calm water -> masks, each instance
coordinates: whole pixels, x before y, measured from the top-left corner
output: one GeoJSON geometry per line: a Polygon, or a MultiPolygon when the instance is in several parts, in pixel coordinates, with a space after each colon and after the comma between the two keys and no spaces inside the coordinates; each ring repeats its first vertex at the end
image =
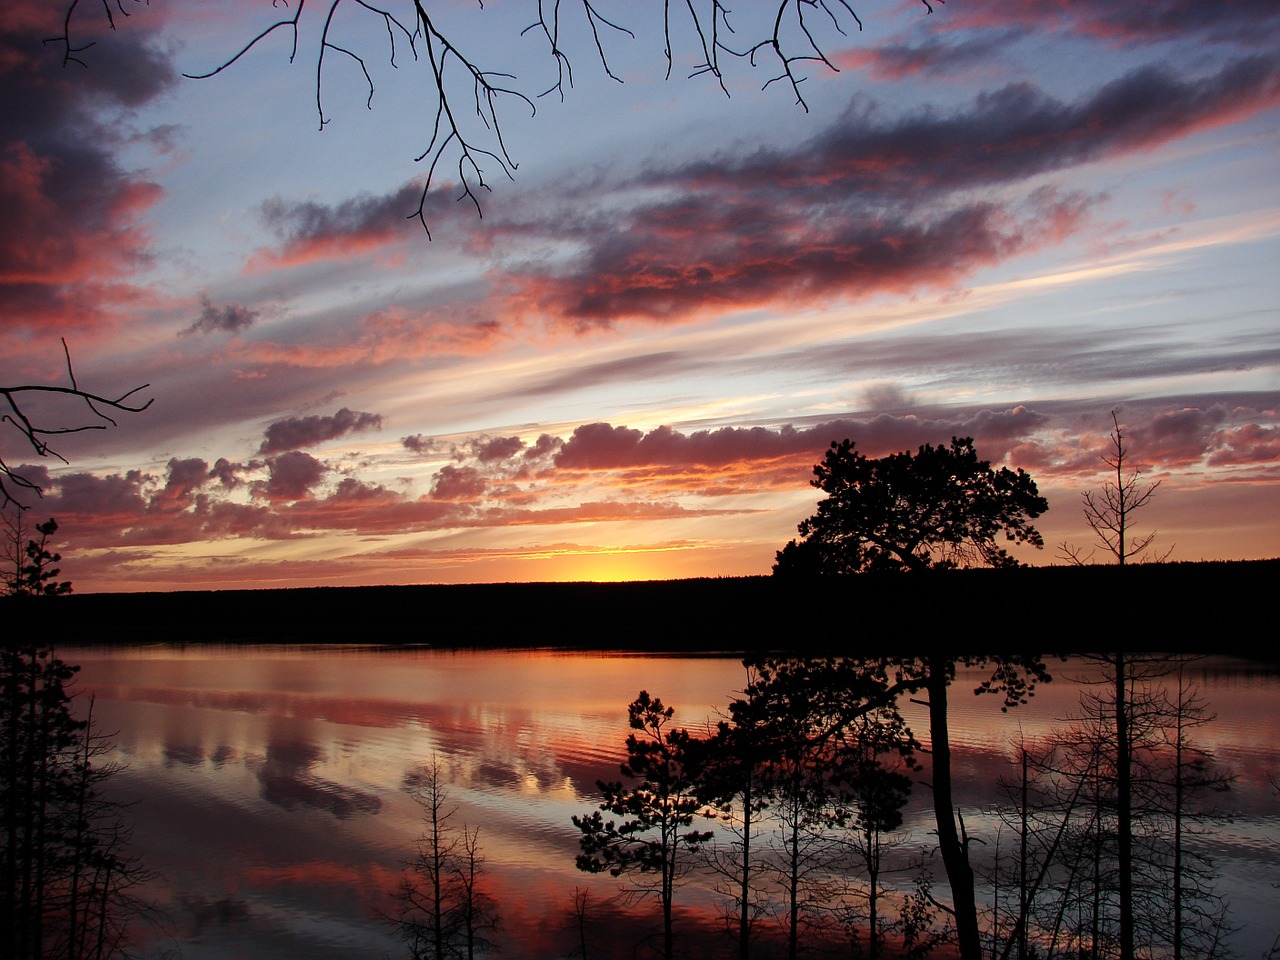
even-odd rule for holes
{"type": "MultiPolygon", "coordinates": [[[[592,810],[595,780],[615,777],[627,730],[626,705],[644,688],[677,709],[677,721],[694,729],[716,715],[745,681],[739,659],[604,656],[530,651],[454,653],[406,649],[150,648],[61,650],[63,658],[81,665],[80,687],[95,694],[99,728],[112,733],[126,768],[112,784],[119,796],[136,802],[134,848],[161,877],[150,892],[167,917],[168,932],[155,943],[190,959],[403,957],[404,949],[377,918],[421,829],[420,810],[402,790],[403,781],[434,754],[442,766],[459,821],[479,828],[493,895],[501,905],[505,957],[564,957],[575,947],[568,916],[574,887],[591,890],[603,919],[620,882],[575,870],[576,837],[569,816],[592,810]]],[[[1230,661],[1202,661],[1193,676],[1218,718],[1196,737],[1240,778],[1228,801],[1237,815],[1211,838],[1224,891],[1232,901],[1238,955],[1253,959],[1268,950],[1280,929],[1273,906],[1280,877],[1280,804],[1267,776],[1280,774],[1280,678],[1230,661]]],[[[962,676],[954,688],[952,730],[959,799],[972,833],[993,835],[990,811],[1019,735],[1034,741],[1075,711],[1085,667],[1067,663],[1029,705],[1003,716],[992,699],[967,696],[974,683],[962,676]]],[[[922,845],[929,842],[928,790],[916,789],[906,827],[922,845]]],[[[714,911],[712,894],[692,889],[681,897],[694,910],[714,911]]],[[[620,941],[625,917],[612,917],[613,941],[620,941]]],[[[634,907],[639,922],[647,922],[651,907],[634,907]]]]}

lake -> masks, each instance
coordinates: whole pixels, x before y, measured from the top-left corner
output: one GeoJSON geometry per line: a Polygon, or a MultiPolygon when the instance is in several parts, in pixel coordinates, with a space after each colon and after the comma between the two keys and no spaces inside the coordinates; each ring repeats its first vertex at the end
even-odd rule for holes
{"type": "MultiPolygon", "coordinates": [[[[590,956],[629,956],[656,911],[650,901],[624,907],[610,902],[626,882],[582,873],[574,865],[578,837],[569,817],[594,810],[597,779],[616,779],[628,729],[626,707],[643,688],[676,709],[676,723],[701,730],[745,683],[745,671],[736,656],[631,656],[543,650],[453,652],[407,647],[143,647],[62,649],[59,656],[81,666],[79,689],[94,693],[97,726],[112,735],[124,769],[111,781],[112,794],[133,803],[134,849],[158,876],[148,892],[165,915],[166,932],[153,934],[153,952],[176,949],[184,959],[405,957],[405,948],[380,918],[423,829],[421,810],[404,790],[405,781],[433,757],[440,765],[458,825],[478,826],[490,893],[501,907],[503,956],[567,957],[577,944],[572,912],[574,889],[588,892],[595,922],[590,956]]],[[[1188,672],[1217,717],[1194,734],[1238,779],[1221,801],[1234,815],[1198,841],[1213,853],[1220,891],[1231,900],[1236,953],[1253,959],[1268,951],[1280,930],[1273,906],[1280,877],[1280,800],[1270,779],[1280,773],[1280,677],[1275,669],[1225,658],[1195,662],[1188,672]]],[[[1077,713],[1082,685],[1069,679],[1096,676],[1096,667],[1054,663],[1055,678],[1026,705],[1003,715],[993,698],[967,695],[981,677],[963,674],[952,688],[952,737],[958,801],[981,858],[996,846],[1001,777],[1011,779],[1019,737],[1034,742],[1077,713]]],[[[709,880],[680,892],[686,926],[715,922],[716,904],[709,880]]],[[[922,849],[931,843],[928,788],[916,785],[903,830],[922,849]]],[[[922,712],[912,707],[915,733],[928,737],[922,712]]],[[[937,865],[938,893],[945,897],[945,876],[937,865]]]]}

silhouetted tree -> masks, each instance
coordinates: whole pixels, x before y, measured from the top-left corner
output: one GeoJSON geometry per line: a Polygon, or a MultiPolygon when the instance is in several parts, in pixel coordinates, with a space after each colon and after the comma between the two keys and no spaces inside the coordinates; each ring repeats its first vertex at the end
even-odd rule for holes
{"type": "Polygon", "coordinates": [[[1016,822],[1020,821],[1020,852],[1013,858],[1016,874],[1006,874],[1019,894],[1019,908],[998,957],[1033,956],[1033,944],[1077,951],[1081,956],[1221,957],[1226,905],[1214,891],[1211,864],[1185,839],[1214,817],[1200,798],[1229,787],[1230,775],[1216,768],[1212,755],[1193,744],[1190,732],[1210,720],[1202,702],[1177,663],[1176,684],[1168,682],[1169,663],[1162,657],[1125,662],[1125,754],[1117,751],[1113,677],[1108,675],[1082,698],[1082,716],[1036,750],[1024,750],[1016,822]]]}
{"type": "Polygon", "coordinates": [[[892,844],[888,837],[903,824],[903,810],[911,791],[911,780],[905,771],[915,769],[910,750],[915,745],[905,734],[899,717],[895,713],[890,724],[875,716],[862,717],[854,726],[854,755],[842,764],[841,807],[838,811],[838,821],[848,829],[842,846],[851,853],[859,874],[866,877],[866,912],[869,960],[879,960],[883,941],[882,878],[888,867],[884,858],[892,844]]]}
{"type": "Polygon", "coordinates": [[[929,655],[870,658],[826,657],[767,659],[758,665],[765,682],[801,690],[807,700],[819,699],[826,718],[820,738],[833,738],[850,730],[861,718],[895,706],[900,698],[924,696],[929,718],[929,741],[926,750],[931,760],[931,782],[938,846],[951,890],[952,912],[961,960],[981,960],[982,951],[978,919],[974,871],[969,856],[969,840],[953,797],[949,727],[948,693],[959,665],[981,668],[987,673],[974,692],[1001,696],[1004,710],[1025,702],[1037,684],[1050,678],[1041,658],[1034,654],[953,657],[937,653],[929,655]]]}
{"type": "Polygon", "coordinates": [[[69,685],[78,669],[56,657],[50,648],[27,647],[0,649],[0,835],[0,955],[9,960],[97,960],[125,956],[130,923],[146,910],[132,893],[149,875],[127,851],[129,832],[118,807],[104,796],[102,786],[117,769],[103,758],[112,750],[111,741],[94,730],[91,699],[84,720],[74,717],[69,685]]]}
{"type": "Polygon", "coordinates": [[[730,704],[731,721],[720,721],[714,734],[705,743],[698,790],[699,798],[710,806],[710,813],[722,822],[732,838],[728,845],[713,844],[706,852],[711,869],[723,880],[722,890],[729,905],[728,918],[737,929],[739,960],[746,960],[750,957],[752,936],[756,921],[766,908],[766,899],[757,889],[757,878],[760,870],[758,841],[763,817],[769,806],[766,781],[767,747],[764,730],[750,706],[750,693],[730,704]]]}
{"type": "MultiPolygon", "coordinates": [[[[135,405],[130,399],[150,385],[144,384],[114,398],[102,396],[83,389],[78,384],[65,340],[62,340],[69,385],[34,384],[0,385],[0,422],[16,431],[23,445],[40,457],[52,456],[66,463],[64,458],[49,446],[49,437],[116,426],[116,421],[105,411],[122,412],[140,412],[150,406],[151,400],[135,405]],[[49,425],[28,411],[27,401],[38,398],[45,400],[68,400],[88,411],[82,418],[89,422],[49,425]]],[[[38,485],[22,470],[7,463],[0,456],[0,509],[15,504],[21,505],[18,499],[23,493],[39,496],[41,491],[38,485]]]]}
{"type": "Polygon", "coordinates": [[[34,526],[35,537],[26,538],[23,511],[7,510],[5,514],[5,532],[6,536],[3,585],[5,593],[11,596],[57,596],[72,593],[72,584],[68,581],[57,581],[61,569],[52,565],[61,562],[61,555],[48,550],[49,540],[59,527],[53,518],[34,526]]]}
{"type": "MultiPolygon", "coordinates": [[[[550,94],[562,99],[575,80],[570,58],[584,55],[597,61],[605,77],[622,82],[611,66],[609,51],[620,38],[637,36],[617,17],[635,17],[641,5],[623,5],[617,14],[603,12],[599,0],[529,4],[529,23],[520,34],[541,41],[545,68],[542,80],[520,83],[509,64],[481,65],[472,40],[451,19],[450,5],[423,0],[379,6],[358,0],[344,6],[371,19],[378,29],[369,37],[348,26],[356,21],[334,17],[343,0],[327,0],[315,15],[318,29],[301,34],[304,18],[313,15],[303,0],[275,19],[246,29],[246,41],[222,62],[185,76],[198,79],[218,75],[279,34],[288,39],[290,63],[299,54],[299,36],[315,38],[309,59],[315,64],[315,104],[321,131],[330,121],[323,98],[327,68],[335,58],[355,65],[362,74],[370,110],[375,92],[373,61],[384,58],[402,75],[422,68],[426,145],[416,159],[429,161],[418,210],[405,214],[418,218],[426,228],[426,198],[439,170],[453,169],[460,194],[480,212],[479,194],[490,189],[485,167],[512,178],[517,167],[503,132],[507,106],[536,113],[535,99],[550,94]]],[[[751,69],[768,62],[774,70],[762,86],[784,85],[807,112],[802,85],[808,67],[836,71],[823,48],[828,38],[845,36],[848,26],[862,26],[849,0],[777,0],[732,11],[720,0],[705,3],[665,4],[661,6],[663,51],[668,77],[682,47],[690,50],[694,63],[690,77],[705,76],[727,93],[726,73],[736,63],[751,69]]],[[[84,63],[89,46],[73,38],[77,0],[66,3],[62,33],[46,41],[60,46],[64,62],[84,63]]],[[[123,5],[106,3],[101,7],[113,29],[116,14],[128,14],[123,5]]]]}
{"type": "Polygon", "coordinates": [[[663,924],[663,956],[668,960],[674,956],[673,907],[676,886],[694,865],[693,853],[713,837],[710,832],[690,829],[702,806],[697,795],[699,776],[695,740],[686,729],[670,727],[675,711],[644,691],[627,707],[631,732],[626,741],[627,758],[620,770],[630,783],[597,781],[603,797],[599,810],[585,817],[573,816],[571,820],[581,833],[577,868],[590,873],[609,872],[612,877],[639,873],[638,896],[656,895],[660,902],[663,924]],[[606,821],[601,810],[623,819],[606,821]]]}
{"type": "Polygon", "coordinates": [[[589,960],[587,932],[591,921],[591,898],[589,889],[574,887],[571,896],[571,912],[569,920],[570,928],[574,934],[575,946],[573,951],[568,955],[577,957],[581,960],[589,960]]]}
{"type": "Polygon", "coordinates": [[[853,440],[833,442],[822,463],[815,465],[813,485],[828,494],[818,505],[817,513],[798,525],[804,540],[790,542],[777,554],[774,575],[842,574],[884,570],[915,570],[982,565],[1004,567],[1019,565],[996,540],[1043,547],[1043,539],[1030,521],[1049,509],[1032,478],[1022,470],[992,469],[989,462],[978,460],[971,438],[953,438],[950,447],[923,444],[915,454],[903,452],[872,460],[857,451],[853,440]]]}
{"type": "MultiPolygon", "coordinates": [[[[860,923],[867,923],[873,952],[880,949],[889,926],[901,935],[903,955],[935,948],[941,932],[933,928],[933,905],[925,888],[892,898],[895,918],[887,925],[881,899],[883,836],[900,826],[917,744],[897,709],[898,698],[912,687],[888,676],[885,661],[834,657],[765,658],[754,663],[755,679],[730,709],[736,726],[753,729],[756,759],[755,791],[767,800],[769,820],[782,826],[782,896],[789,955],[796,955],[804,941],[799,932],[806,924],[828,928],[834,919],[856,938],[860,923]],[[868,894],[852,888],[848,877],[851,861],[869,883],[868,894]],[[865,911],[849,899],[865,901],[865,911]]],[[[901,863],[894,868],[915,869],[920,863],[901,863]]]]}
{"type": "Polygon", "coordinates": [[[845,885],[841,873],[846,857],[845,832],[863,811],[870,815],[872,780],[884,753],[909,757],[913,743],[892,700],[886,699],[884,677],[870,670],[860,670],[845,661],[797,659],[763,660],[742,696],[730,705],[734,730],[750,733],[754,757],[752,791],[781,833],[768,849],[771,872],[778,878],[789,957],[798,955],[804,928],[830,927],[845,885]]]}
{"type": "Polygon", "coordinates": [[[468,960],[495,948],[489,936],[501,926],[496,904],[483,888],[484,862],[479,849],[479,832],[464,825],[459,829],[453,822],[457,808],[450,803],[439,762],[435,757],[419,771],[407,778],[405,788],[423,810],[424,832],[419,838],[416,856],[405,862],[394,913],[386,915],[410,951],[411,960],[468,960]]]}
{"type": "MultiPolygon", "coordinates": [[[[1114,473],[1114,480],[1105,481],[1100,492],[1086,491],[1082,495],[1085,520],[1100,544],[1119,566],[1131,560],[1166,560],[1172,551],[1172,547],[1157,556],[1148,558],[1147,554],[1157,535],[1154,531],[1135,537],[1131,528],[1133,514],[1149,504],[1161,481],[1142,484],[1139,471],[1125,472],[1129,453],[1125,445],[1122,428],[1114,411],[1112,411],[1114,430],[1110,435],[1111,452],[1102,455],[1102,460],[1114,473]]],[[[1085,556],[1082,549],[1063,542],[1059,547],[1059,556],[1074,565],[1082,565],[1092,559],[1093,551],[1085,556]]]]}

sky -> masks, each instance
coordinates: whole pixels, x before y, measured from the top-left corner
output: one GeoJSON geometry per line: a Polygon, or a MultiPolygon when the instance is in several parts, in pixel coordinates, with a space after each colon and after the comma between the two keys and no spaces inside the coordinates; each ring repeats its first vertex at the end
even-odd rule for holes
{"type": "Polygon", "coordinates": [[[870,457],[971,435],[981,458],[1031,472],[1051,508],[1037,523],[1047,545],[1015,551],[1027,563],[1062,563],[1061,543],[1091,549],[1080,497],[1104,484],[1114,411],[1141,482],[1161,484],[1134,524],[1174,560],[1280,557],[1280,9],[1271,0],[1108,2],[854,0],[804,8],[804,34],[785,2],[780,38],[794,82],[768,44],[778,4],[748,3],[716,19],[717,71],[707,70],[710,5],[673,9],[666,41],[660,4],[561,4],[558,23],[537,24],[532,0],[427,0],[432,33],[411,38],[412,4],[321,3],[125,1],[109,23],[101,5],[0,0],[0,323],[0,385],[68,383],[65,339],[78,386],[112,398],[144,383],[148,409],[104,424],[82,406],[28,399],[27,411],[43,427],[109,426],[47,437],[57,456],[38,457],[8,422],[0,426],[0,457],[43,489],[28,517],[57,517],[62,571],[83,592],[393,583],[643,579],[763,574],[821,495],[808,481],[830,442],[850,437],[870,457]],[[443,51],[448,111],[433,146],[439,100],[430,57],[443,51]],[[472,68],[489,81],[491,96],[477,96],[472,68]]]}

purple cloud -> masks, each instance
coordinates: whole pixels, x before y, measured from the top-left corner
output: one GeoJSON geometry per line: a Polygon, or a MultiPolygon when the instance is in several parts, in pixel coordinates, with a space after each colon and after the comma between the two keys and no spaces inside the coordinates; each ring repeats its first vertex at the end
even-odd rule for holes
{"type": "Polygon", "coordinates": [[[304,417],[284,419],[271,424],[267,429],[257,454],[266,455],[311,446],[341,437],[351,433],[382,428],[383,420],[381,415],[341,408],[334,416],[311,415],[304,417]]]}

